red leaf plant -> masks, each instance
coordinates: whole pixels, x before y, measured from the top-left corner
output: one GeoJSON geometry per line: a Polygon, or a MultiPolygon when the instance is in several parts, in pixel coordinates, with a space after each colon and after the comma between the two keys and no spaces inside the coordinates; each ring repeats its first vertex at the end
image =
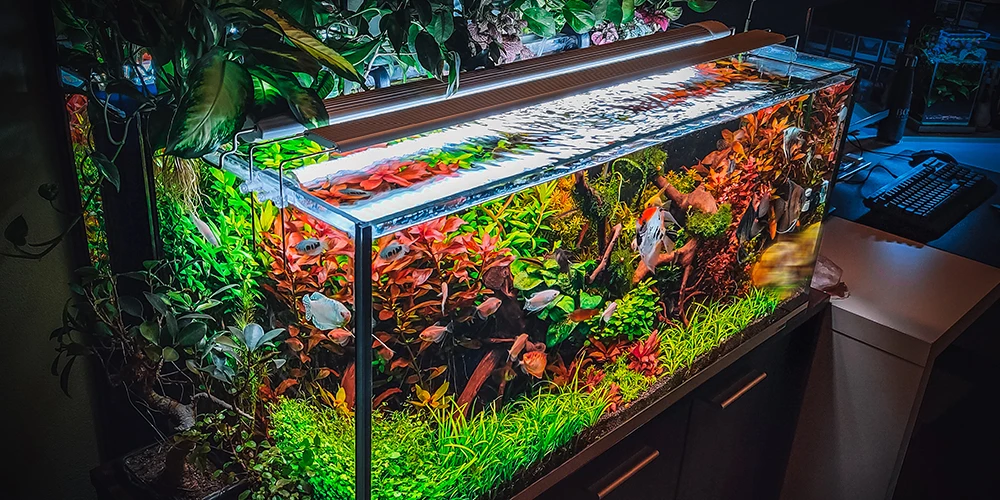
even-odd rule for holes
{"type": "Polygon", "coordinates": [[[646,340],[637,342],[629,352],[629,368],[648,377],[660,375],[662,368],[659,363],[660,344],[658,331],[654,330],[647,338],[646,340]]]}

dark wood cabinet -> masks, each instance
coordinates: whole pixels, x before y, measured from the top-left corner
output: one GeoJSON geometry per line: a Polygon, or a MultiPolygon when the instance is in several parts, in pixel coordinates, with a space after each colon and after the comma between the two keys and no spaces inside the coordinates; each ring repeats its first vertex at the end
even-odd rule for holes
{"type": "Polygon", "coordinates": [[[821,320],[822,314],[793,331],[782,332],[720,373],[692,394],[690,421],[677,498],[683,500],[773,500],[779,497],[821,320]]]}

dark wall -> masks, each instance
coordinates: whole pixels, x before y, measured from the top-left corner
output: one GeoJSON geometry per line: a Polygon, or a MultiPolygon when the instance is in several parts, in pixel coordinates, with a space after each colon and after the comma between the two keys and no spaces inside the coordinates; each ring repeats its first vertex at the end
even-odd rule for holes
{"type": "MultiPolygon", "coordinates": [[[[98,448],[90,395],[88,367],[83,363],[77,365],[69,384],[73,397],[68,399],[59,388],[59,380],[48,372],[55,353],[48,334],[59,325],[63,303],[69,296],[67,285],[76,262],[78,246],[63,243],[41,261],[15,259],[0,255],[0,380],[4,381],[0,404],[0,427],[3,431],[4,469],[0,497],[7,499],[86,499],[95,497],[87,474],[98,462],[98,448]]],[[[48,2],[41,1],[3,2],[0,18],[0,204],[0,230],[12,219],[22,213],[30,224],[29,238],[36,241],[59,233],[67,224],[36,192],[39,184],[53,182],[63,184],[68,180],[68,148],[57,88],[53,87],[52,67],[47,64],[47,48],[51,48],[51,30],[46,28],[47,16],[37,17],[48,9],[48,2]]],[[[6,243],[0,243],[0,250],[10,250],[6,243]]]]}

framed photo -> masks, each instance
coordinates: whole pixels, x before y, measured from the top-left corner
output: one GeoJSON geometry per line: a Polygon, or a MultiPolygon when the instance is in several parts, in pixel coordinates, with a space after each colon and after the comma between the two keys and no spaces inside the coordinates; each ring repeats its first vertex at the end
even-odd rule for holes
{"type": "Polygon", "coordinates": [[[856,39],[856,35],[838,31],[834,31],[831,39],[829,51],[832,54],[840,55],[849,58],[853,56],[856,39]]]}
{"type": "Polygon", "coordinates": [[[881,62],[883,65],[894,66],[896,63],[897,57],[902,53],[904,46],[903,42],[893,41],[885,41],[884,48],[882,55],[881,62]]]}
{"type": "Polygon", "coordinates": [[[858,67],[859,71],[859,78],[863,80],[872,81],[874,77],[875,73],[875,67],[873,64],[862,62],[857,62],[855,63],[858,67]]]}
{"type": "Polygon", "coordinates": [[[964,27],[973,28],[977,28],[982,20],[985,4],[972,2],[965,2],[959,20],[959,25],[964,27]]]}
{"type": "Polygon", "coordinates": [[[829,39],[831,33],[829,29],[821,27],[814,27],[810,30],[806,45],[810,51],[819,55],[825,55],[829,44],[829,39]]]}
{"type": "Polygon", "coordinates": [[[881,56],[883,42],[881,39],[863,36],[858,36],[855,57],[856,59],[874,62],[878,62],[881,56]]]}
{"type": "Polygon", "coordinates": [[[958,19],[960,13],[962,1],[958,0],[937,0],[935,5],[934,12],[937,15],[946,19],[952,19],[950,20],[958,19]]]}

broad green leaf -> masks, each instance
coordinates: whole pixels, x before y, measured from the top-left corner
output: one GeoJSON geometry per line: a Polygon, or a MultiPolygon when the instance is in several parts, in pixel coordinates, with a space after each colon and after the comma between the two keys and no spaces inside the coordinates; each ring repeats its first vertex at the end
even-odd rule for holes
{"type": "Polygon", "coordinates": [[[533,275],[526,271],[522,271],[514,277],[513,282],[514,287],[520,290],[531,290],[540,285],[543,280],[539,277],[533,275]]]}
{"type": "Polygon", "coordinates": [[[528,29],[534,33],[545,38],[554,37],[558,31],[554,17],[549,11],[542,8],[532,7],[522,11],[522,17],[527,23],[528,29]]]}
{"type": "Polygon", "coordinates": [[[601,22],[605,20],[607,15],[609,6],[614,0],[597,0],[591,9],[592,14],[593,12],[595,24],[601,22]]]}
{"type": "Polygon", "coordinates": [[[165,297],[159,294],[152,293],[148,292],[143,292],[146,299],[153,307],[156,311],[162,315],[165,315],[168,311],[169,303],[165,297]]]}
{"type": "Polygon", "coordinates": [[[635,11],[635,7],[634,0],[622,0],[622,23],[626,23],[631,22],[634,18],[635,11]]]}
{"type": "Polygon", "coordinates": [[[250,53],[257,62],[269,69],[296,72],[307,74],[313,78],[317,78],[320,70],[320,65],[317,60],[298,47],[289,45],[280,37],[271,32],[260,29],[251,29],[240,39],[250,47],[250,53]]]}
{"type": "Polygon", "coordinates": [[[563,7],[563,13],[569,26],[577,33],[585,33],[589,31],[594,27],[596,20],[594,13],[590,11],[591,7],[587,3],[582,0],[568,0],[563,7]]]}
{"type": "Polygon", "coordinates": [[[159,344],[159,325],[154,321],[146,321],[140,325],[139,330],[141,335],[148,341],[153,344],[159,344]]]}
{"type": "Polygon", "coordinates": [[[161,354],[163,360],[167,362],[173,362],[179,360],[179,355],[177,351],[171,347],[163,347],[161,354]]]}
{"type": "Polygon", "coordinates": [[[193,346],[202,340],[205,336],[207,332],[207,326],[204,322],[194,321],[182,329],[178,338],[177,344],[183,347],[189,347],[193,346]]]}
{"type": "Polygon", "coordinates": [[[272,71],[259,67],[249,69],[252,75],[266,82],[278,91],[281,96],[286,100],[297,121],[309,127],[316,127],[328,124],[328,114],[322,100],[317,93],[310,88],[302,87],[297,79],[292,75],[275,71],[272,71]]]}
{"type": "Polygon", "coordinates": [[[450,38],[454,31],[454,18],[452,14],[452,8],[449,6],[435,5],[430,23],[425,25],[425,29],[432,35],[439,44],[444,44],[450,38]]]}
{"type": "Polygon", "coordinates": [[[261,11],[276,21],[292,43],[315,58],[326,67],[343,78],[359,83],[363,83],[363,78],[354,67],[341,55],[305,31],[286,20],[274,11],[268,10],[261,11]]]}
{"type": "Polygon", "coordinates": [[[120,310],[136,318],[143,318],[143,307],[140,301],[134,297],[128,296],[122,296],[119,301],[120,310]]]}
{"type": "Polygon", "coordinates": [[[242,336],[249,351],[256,351],[264,335],[264,331],[260,325],[255,323],[250,323],[244,327],[242,336]]]}
{"type": "Polygon", "coordinates": [[[277,329],[273,329],[265,333],[261,339],[258,345],[258,350],[261,346],[266,345],[275,339],[279,335],[285,331],[282,327],[277,329]]]}
{"type": "Polygon", "coordinates": [[[670,21],[674,21],[678,20],[682,16],[683,10],[681,7],[669,7],[664,9],[663,13],[670,21]]]}
{"type": "Polygon", "coordinates": [[[598,307],[601,303],[603,299],[600,295],[594,295],[590,294],[585,291],[580,291],[580,309],[593,309],[598,307]]]}
{"type": "Polygon", "coordinates": [[[575,300],[571,296],[567,295],[561,295],[557,300],[554,305],[554,307],[560,309],[568,314],[569,313],[573,312],[576,308],[575,300]]]}
{"type": "Polygon", "coordinates": [[[442,56],[440,46],[434,37],[425,31],[421,30],[417,35],[415,39],[414,44],[419,63],[424,70],[434,75],[440,75],[441,71],[442,56]]]}
{"type": "Polygon", "coordinates": [[[563,321],[561,322],[549,325],[546,337],[546,343],[547,347],[552,348],[564,341],[572,332],[577,324],[567,321],[563,321]]]}
{"type": "Polygon", "coordinates": [[[694,11],[700,13],[705,13],[709,11],[714,7],[717,2],[716,0],[688,0],[687,5],[694,11]]]}
{"type": "Polygon", "coordinates": [[[459,81],[461,69],[461,58],[457,51],[448,51],[446,63],[448,71],[446,96],[449,97],[453,95],[459,88],[459,81]]]}
{"type": "Polygon", "coordinates": [[[379,22],[379,30],[387,36],[393,49],[398,53],[402,52],[403,45],[407,40],[407,31],[409,24],[408,10],[401,10],[383,15],[379,22]]]}
{"type": "Polygon", "coordinates": [[[120,188],[120,176],[119,171],[115,163],[98,150],[91,151],[90,157],[94,164],[97,168],[103,178],[109,182],[114,187],[117,192],[120,188]]]}
{"type": "Polygon", "coordinates": [[[317,16],[321,7],[317,0],[281,0],[281,9],[301,25],[309,29],[314,29],[317,25],[317,16]]]}
{"type": "Polygon", "coordinates": [[[251,81],[249,73],[238,63],[228,60],[227,56],[221,49],[212,49],[193,69],[188,79],[188,92],[183,96],[173,119],[168,136],[166,153],[187,158],[200,157],[215,150],[225,141],[229,139],[244,122],[247,102],[251,92],[251,81]]]}
{"type": "Polygon", "coordinates": [[[620,0],[608,0],[606,11],[605,20],[616,25],[621,25],[623,21],[623,7],[620,0]]]}

